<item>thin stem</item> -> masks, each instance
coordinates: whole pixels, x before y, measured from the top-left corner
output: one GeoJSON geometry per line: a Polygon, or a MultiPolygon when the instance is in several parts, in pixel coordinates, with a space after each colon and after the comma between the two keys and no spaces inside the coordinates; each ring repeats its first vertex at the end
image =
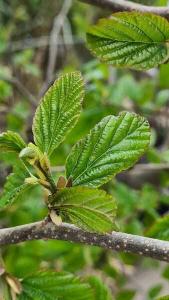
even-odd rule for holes
{"type": "Polygon", "coordinates": [[[48,173],[47,175],[46,173],[46,177],[49,183],[50,183],[51,189],[52,194],[55,194],[57,192],[57,188],[53,178],[51,174],[52,173],[48,173]]]}
{"type": "Polygon", "coordinates": [[[102,8],[111,10],[111,12],[130,11],[138,11],[143,13],[146,12],[152,13],[163,16],[164,17],[167,19],[169,19],[169,7],[165,7],[149,6],[140,4],[125,0],[78,0],[81,2],[88,3],[88,4],[97,6],[102,8]]]}
{"type": "Polygon", "coordinates": [[[49,182],[50,186],[51,193],[54,194],[57,192],[57,188],[51,173],[50,170],[46,171],[41,167],[40,162],[38,165],[38,169],[42,172],[48,182],[49,182]]]}

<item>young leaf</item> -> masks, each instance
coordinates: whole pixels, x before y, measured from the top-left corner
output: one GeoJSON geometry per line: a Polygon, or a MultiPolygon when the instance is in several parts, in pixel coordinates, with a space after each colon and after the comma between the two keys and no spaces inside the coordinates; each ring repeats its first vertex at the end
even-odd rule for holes
{"type": "Polygon", "coordinates": [[[116,201],[109,195],[104,191],[85,187],[73,187],[71,188],[64,188],[59,191],[56,195],[53,200],[53,202],[51,197],[51,206],[57,210],[61,216],[64,221],[69,221],[78,226],[84,229],[97,232],[111,232],[115,228],[114,219],[116,215],[116,201]]]}
{"type": "Polygon", "coordinates": [[[105,117],[102,121],[95,126],[87,136],[75,145],[67,159],[66,166],[66,170],[67,178],[72,178],[72,186],[81,185],[97,187],[105,183],[118,173],[134,165],[138,159],[142,156],[149,144],[150,138],[150,131],[148,122],[144,118],[133,113],[126,112],[122,112],[118,117],[112,116],[105,117]]]}
{"type": "Polygon", "coordinates": [[[165,240],[169,240],[169,215],[163,217],[158,219],[152,226],[152,227],[148,230],[147,235],[154,238],[165,240]]]}
{"type": "Polygon", "coordinates": [[[32,300],[41,300],[39,299],[48,300],[76,300],[74,299],[83,300],[96,300],[94,297],[94,292],[89,283],[85,282],[71,274],[67,273],[51,272],[42,272],[26,278],[22,281],[22,285],[23,291],[18,300],[23,300],[27,299],[32,300]]]}
{"type": "Polygon", "coordinates": [[[82,78],[80,72],[71,72],[73,73],[66,74],[59,78],[48,91],[45,95],[36,111],[33,123],[33,130],[35,143],[39,147],[42,152],[46,152],[50,156],[52,153],[64,139],[68,133],[75,125],[77,121],[80,114],[81,109],[81,105],[83,98],[83,83],[82,78]]]}
{"type": "Polygon", "coordinates": [[[26,145],[22,138],[17,133],[10,131],[6,131],[8,132],[1,133],[0,136],[0,150],[3,151],[11,151],[19,153],[22,149],[26,147],[26,145]]]}
{"type": "Polygon", "coordinates": [[[91,27],[91,28],[87,34],[87,38],[88,46],[92,53],[104,62],[120,67],[128,67],[143,70],[149,69],[157,66],[167,61],[169,57],[169,46],[168,42],[169,38],[169,23],[165,18],[149,13],[130,12],[114,13],[109,19],[101,19],[97,25],[91,27]]]}
{"type": "Polygon", "coordinates": [[[7,177],[6,182],[4,186],[3,192],[1,196],[0,197],[0,206],[1,208],[9,204],[11,204],[15,201],[19,199],[18,198],[22,196],[22,195],[26,190],[32,186],[31,184],[27,183],[25,183],[25,178],[29,176],[29,174],[20,166],[18,166],[14,171],[14,173],[12,173],[7,177]]]}

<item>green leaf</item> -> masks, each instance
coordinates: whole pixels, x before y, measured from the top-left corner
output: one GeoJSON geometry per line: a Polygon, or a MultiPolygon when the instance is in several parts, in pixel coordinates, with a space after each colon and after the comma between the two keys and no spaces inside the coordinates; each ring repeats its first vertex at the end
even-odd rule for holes
{"type": "Polygon", "coordinates": [[[95,296],[96,300],[112,300],[112,297],[109,290],[105,284],[104,284],[102,280],[95,276],[92,276],[88,278],[88,281],[93,288],[94,288],[95,292],[95,296]]]}
{"type": "Polygon", "coordinates": [[[149,289],[148,294],[148,298],[151,299],[155,299],[158,295],[159,297],[159,295],[163,288],[162,284],[157,284],[155,285],[149,289]]]}
{"type": "Polygon", "coordinates": [[[134,165],[139,158],[143,155],[149,144],[150,138],[150,131],[148,122],[144,118],[133,113],[123,112],[118,116],[110,116],[106,117],[92,129],[89,134],[75,145],[67,159],[66,166],[66,170],[67,178],[71,178],[73,186],[82,185],[94,187],[97,187],[105,183],[118,173],[134,165]]]}
{"type": "Polygon", "coordinates": [[[152,226],[152,227],[148,230],[147,235],[154,238],[165,240],[169,240],[169,215],[163,217],[158,219],[152,226]]]}
{"type": "Polygon", "coordinates": [[[124,290],[120,290],[116,296],[116,300],[125,300],[123,299],[128,300],[134,300],[136,292],[137,291],[131,290],[126,289],[124,290]]]}
{"type": "Polygon", "coordinates": [[[87,34],[87,40],[88,46],[92,53],[104,62],[119,67],[126,67],[143,70],[149,69],[157,66],[167,61],[169,57],[169,24],[167,20],[162,17],[153,14],[133,12],[114,13],[109,19],[101,19],[97,25],[91,27],[91,28],[87,34]]]}
{"type": "Polygon", "coordinates": [[[68,133],[75,125],[77,121],[80,114],[84,91],[83,90],[83,81],[80,72],[73,72],[64,75],[58,79],[48,91],[45,95],[36,111],[33,123],[33,130],[35,143],[39,147],[42,152],[46,152],[49,156],[55,150],[64,139],[68,133]]]}
{"type": "Polygon", "coordinates": [[[84,229],[92,231],[101,232],[108,232],[112,231],[115,227],[114,223],[114,219],[116,214],[116,201],[109,195],[104,191],[85,187],[73,187],[71,188],[66,188],[62,189],[57,193],[52,202],[50,201],[52,207],[56,209],[59,213],[64,221],[69,221],[78,226],[84,229]]]}
{"type": "Polygon", "coordinates": [[[94,297],[94,292],[89,283],[88,283],[73,275],[68,273],[52,272],[42,272],[26,278],[22,282],[23,293],[19,296],[19,300],[23,300],[27,299],[32,300],[41,300],[39,299],[48,300],[76,300],[74,299],[81,300],[96,300],[94,297]]]}
{"type": "Polygon", "coordinates": [[[31,184],[25,183],[25,181],[26,177],[30,176],[26,170],[25,171],[24,167],[18,166],[18,167],[14,169],[14,173],[12,173],[7,177],[6,182],[4,186],[3,192],[1,196],[0,197],[0,208],[10,204],[10,205],[19,198],[21,197],[24,192],[32,186],[31,184]]]}
{"type": "Polygon", "coordinates": [[[1,133],[0,136],[0,150],[3,151],[11,151],[19,153],[22,149],[26,147],[26,145],[22,138],[17,133],[10,131],[6,131],[8,132],[1,133]]]}
{"type": "Polygon", "coordinates": [[[164,296],[157,299],[158,300],[169,300],[169,295],[165,296],[164,296]]]}

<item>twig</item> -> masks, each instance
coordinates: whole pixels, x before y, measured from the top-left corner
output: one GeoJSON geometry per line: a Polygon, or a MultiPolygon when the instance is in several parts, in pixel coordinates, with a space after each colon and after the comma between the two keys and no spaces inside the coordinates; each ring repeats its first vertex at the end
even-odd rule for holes
{"type": "MultiPolygon", "coordinates": [[[[140,163],[142,164],[137,164],[130,170],[125,172],[127,173],[129,172],[135,174],[135,173],[151,171],[153,172],[156,171],[168,171],[169,169],[169,163],[144,163],[146,164],[140,163]]],[[[55,166],[57,167],[52,167],[52,171],[55,172],[63,172],[65,171],[65,167],[63,166],[55,166]]]]}
{"type": "Polygon", "coordinates": [[[63,38],[64,44],[66,47],[72,45],[74,45],[73,34],[72,35],[71,25],[69,21],[68,17],[65,17],[65,19],[63,27],[63,38]]]}
{"type": "Polygon", "coordinates": [[[37,106],[36,98],[28,91],[18,78],[14,77],[6,77],[0,76],[0,80],[3,80],[12,84],[16,86],[20,93],[28,99],[31,104],[35,107],[37,106]]]}
{"type": "Polygon", "coordinates": [[[53,75],[55,67],[55,65],[57,54],[57,48],[55,44],[54,46],[54,40],[55,42],[58,38],[60,31],[62,28],[66,17],[68,13],[71,6],[72,2],[71,0],[65,0],[63,4],[62,8],[59,14],[54,19],[53,25],[50,37],[49,57],[49,59],[47,71],[47,81],[49,81],[49,82],[53,79],[53,75]]]}
{"type": "Polygon", "coordinates": [[[136,164],[134,168],[130,171],[134,171],[132,173],[134,174],[138,172],[145,172],[150,171],[148,172],[161,171],[168,171],[169,169],[169,163],[149,163],[147,164],[136,164]]]}
{"type": "Polygon", "coordinates": [[[162,7],[148,6],[135,3],[125,0],[79,0],[79,1],[93,5],[97,6],[102,8],[111,10],[112,12],[127,11],[132,11],[147,12],[152,13],[163,16],[164,17],[167,19],[169,19],[169,7],[162,7]]]}
{"type": "Polygon", "coordinates": [[[72,242],[76,242],[84,244],[93,245],[117,251],[122,251],[149,257],[159,260],[169,262],[169,242],[153,239],[147,237],[143,237],[120,232],[114,232],[114,231],[110,234],[101,234],[88,232],[75,227],[75,226],[68,224],[64,224],[57,226],[50,222],[45,220],[39,222],[18,226],[11,228],[0,229],[0,245],[15,244],[25,241],[44,239],[64,240],[72,242]]]}
{"type": "MultiPolygon", "coordinates": [[[[63,38],[62,40],[59,36],[58,39],[54,41],[50,44],[49,37],[50,36],[40,36],[40,37],[33,38],[35,37],[27,38],[22,40],[14,41],[9,42],[9,43],[7,46],[7,52],[9,53],[23,50],[27,49],[38,48],[46,47],[50,45],[54,45],[60,48],[63,44],[63,38]]],[[[66,46],[70,46],[78,44],[84,44],[84,41],[78,37],[74,36],[67,38],[67,40],[64,40],[64,45],[66,46]]],[[[65,25],[64,26],[65,28],[65,25]]]]}
{"type": "Polygon", "coordinates": [[[48,87],[51,83],[52,82],[54,73],[56,60],[58,51],[58,45],[59,35],[64,23],[66,17],[70,9],[72,2],[72,0],[65,0],[63,4],[62,8],[60,12],[54,19],[53,26],[50,34],[49,41],[49,56],[47,70],[46,79],[44,83],[40,92],[39,97],[41,97],[44,93],[48,87]]]}

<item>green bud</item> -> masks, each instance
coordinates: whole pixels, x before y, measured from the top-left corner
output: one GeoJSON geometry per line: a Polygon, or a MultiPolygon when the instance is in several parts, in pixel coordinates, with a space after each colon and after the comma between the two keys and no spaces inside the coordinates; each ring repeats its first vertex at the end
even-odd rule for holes
{"type": "Polygon", "coordinates": [[[30,184],[32,184],[33,185],[38,183],[38,179],[34,177],[29,177],[25,179],[25,183],[30,184]]]}
{"type": "Polygon", "coordinates": [[[27,148],[22,149],[19,155],[20,158],[32,159],[36,158],[37,154],[35,150],[29,147],[25,147],[27,148]]]}

